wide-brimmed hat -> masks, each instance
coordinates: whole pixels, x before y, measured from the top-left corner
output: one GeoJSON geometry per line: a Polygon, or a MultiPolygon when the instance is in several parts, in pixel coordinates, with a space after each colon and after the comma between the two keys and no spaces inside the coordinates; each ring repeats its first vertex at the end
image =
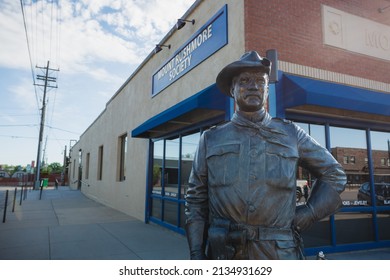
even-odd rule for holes
{"type": "Polygon", "coordinates": [[[241,73],[246,72],[258,72],[265,73],[269,76],[271,69],[271,62],[268,58],[263,58],[255,51],[250,51],[241,56],[240,60],[234,62],[224,67],[217,76],[216,81],[217,86],[221,92],[231,97],[231,90],[232,82],[233,78],[241,73]]]}

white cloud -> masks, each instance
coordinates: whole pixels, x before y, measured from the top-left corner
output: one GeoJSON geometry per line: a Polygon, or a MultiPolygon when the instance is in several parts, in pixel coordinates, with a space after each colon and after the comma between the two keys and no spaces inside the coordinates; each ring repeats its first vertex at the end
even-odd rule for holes
{"type": "MultiPolygon", "coordinates": [[[[48,93],[49,101],[47,105],[47,124],[52,127],[82,133],[100,114],[110,98],[138,65],[153,49],[154,45],[159,42],[174,25],[176,21],[195,0],[63,0],[59,1],[43,0],[24,0],[24,10],[33,68],[36,74],[41,74],[35,65],[44,67],[49,59],[51,68],[59,68],[57,83],[59,88],[48,93]],[[58,2],[61,9],[56,9],[58,2]]],[[[2,93],[2,103],[8,105],[1,108],[0,120],[4,123],[20,124],[33,123],[37,125],[22,130],[18,127],[0,133],[0,151],[2,163],[17,164],[26,164],[36,157],[36,138],[39,127],[38,107],[31,78],[31,72],[20,2],[13,0],[0,0],[0,71],[3,75],[0,85],[2,93]],[[9,138],[18,134],[27,138],[22,138],[9,138]],[[20,145],[29,147],[28,151],[20,149],[20,145]],[[27,115],[23,120],[18,115],[27,115]]],[[[61,151],[70,141],[58,139],[78,139],[78,135],[58,130],[45,128],[45,133],[49,134],[47,152],[50,162],[57,161],[61,162],[61,151]]],[[[41,103],[42,93],[41,88],[36,88],[41,103]]]]}
{"type": "Polygon", "coordinates": [[[5,3],[0,4],[0,38],[2,38],[0,46],[0,65],[12,68],[27,68],[31,64],[29,64],[27,48],[26,38],[24,34],[24,30],[22,18],[20,10],[20,3],[19,6],[19,10],[17,10],[16,0],[9,3],[9,1],[5,1],[5,3]]]}
{"type": "Polygon", "coordinates": [[[11,97],[9,106],[12,107],[17,108],[24,111],[24,112],[35,113],[38,115],[37,106],[37,99],[38,98],[40,103],[42,99],[42,92],[38,87],[37,90],[37,98],[34,91],[32,85],[31,79],[25,77],[20,79],[18,84],[10,86],[7,90],[10,94],[11,97]]]}
{"type": "MultiPolygon", "coordinates": [[[[136,66],[152,50],[154,45],[161,40],[164,35],[173,26],[175,21],[193,1],[189,0],[175,1],[175,9],[173,9],[171,0],[130,1],[126,0],[97,0],[69,1],[59,1],[60,9],[54,4],[45,1],[31,2],[24,5],[25,15],[33,63],[39,65],[45,63],[50,55],[50,61],[62,68],[68,68],[72,71],[94,70],[93,63],[102,61],[122,63],[136,66]],[[87,69],[80,66],[87,65],[87,69]]],[[[6,38],[6,42],[2,44],[0,58],[0,65],[8,67],[29,67],[27,56],[27,48],[20,6],[16,1],[6,0],[0,7],[0,23],[2,27],[0,31],[1,38],[6,38]]]]}

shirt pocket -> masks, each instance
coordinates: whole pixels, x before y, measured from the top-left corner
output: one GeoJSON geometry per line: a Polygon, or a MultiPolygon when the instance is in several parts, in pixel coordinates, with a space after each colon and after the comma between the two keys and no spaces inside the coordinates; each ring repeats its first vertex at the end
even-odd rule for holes
{"type": "Polygon", "coordinates": [[[298,154],[296,150],[292,147],[283,146],[275,144],[268,144],[266,148],[266,176],[267,184],[277,187],[284,188],[295,188],[296,171],[298,159],[298,154]]]}
{"type": "Polygon", "coordinates": [[[219,145],[209,148],[206,155],[208,168],[208,182],[210,187],[226,186],[234,184],[238,180],[239,174],[239,165],[240,143],[234,143],[230,144],[219,145]]]}

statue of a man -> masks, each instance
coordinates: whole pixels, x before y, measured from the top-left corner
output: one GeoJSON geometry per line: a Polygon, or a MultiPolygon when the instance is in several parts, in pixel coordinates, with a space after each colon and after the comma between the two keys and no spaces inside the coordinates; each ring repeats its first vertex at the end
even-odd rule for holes
{"type": "Polygon", "coordinates": [[[218,74],[216,81],[218,88],[225,94],[235,99],[236,111],[230,122],[211,128],[202,134],[194,160],[186,198],[186,231],[192,259],[305,259],[300,234],[315,222],[336,212],[342,205],[340,194],[345,188],[346,176],[341,166],[326,149],[321,146],[303,130],[291,122],[271,117],[264,109],[268,95],[269,75],[272,63],[266,58],[262,58],[255,50],[244,54],[239,60],[228,65],[218,74]],[[304,167],[317,179],[306,204],[296,207],[296,173],[298,165],[304,167]]]}

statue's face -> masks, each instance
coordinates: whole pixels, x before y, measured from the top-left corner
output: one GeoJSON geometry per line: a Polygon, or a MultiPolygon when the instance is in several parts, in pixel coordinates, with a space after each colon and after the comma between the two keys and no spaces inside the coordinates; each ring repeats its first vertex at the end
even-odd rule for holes
{"type": "Polygon", "coordinates": [[[232,86],[232,96],[234,97],[238,110],[246,112],[255,112],[261,110],[264,106],[266,102],[268,95],[268,87],[269,79],[267,74],[261,73],[249,72],[245,72],[240,74],[233,79],[232,86]]]}

